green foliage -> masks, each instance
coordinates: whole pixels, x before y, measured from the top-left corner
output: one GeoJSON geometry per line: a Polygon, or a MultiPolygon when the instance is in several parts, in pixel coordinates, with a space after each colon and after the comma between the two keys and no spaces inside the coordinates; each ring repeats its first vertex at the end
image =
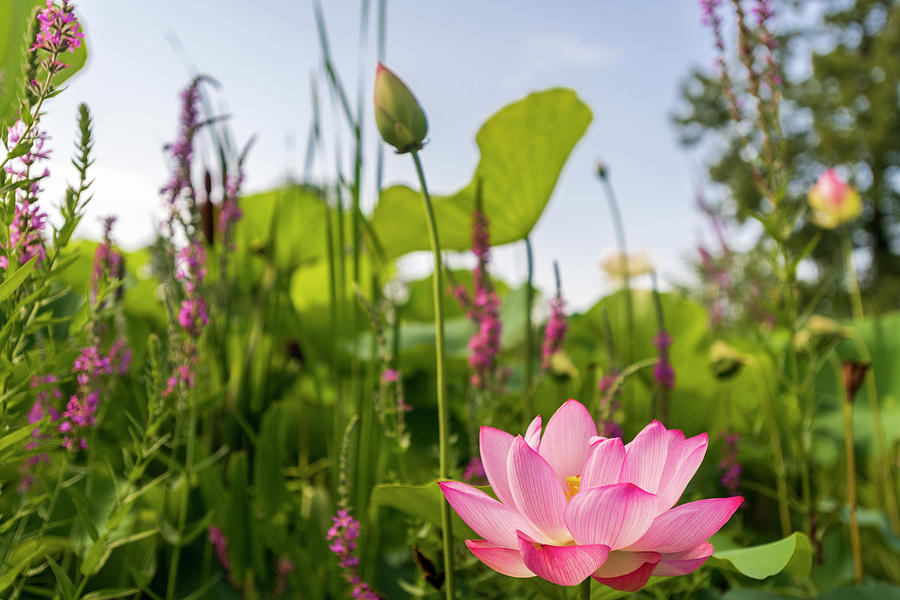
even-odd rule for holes
{"type": "MultiPolygon", "coordinates": [[[[900,283],[895,238],[898,191],[896,180],[891,174],[900,164],[900,103],[896,82],[900,74],[900,55],[896,51],[900,33],[900,7],[890,0],[856,0],[848,4],[775,2],[780,24],[791,26],[780,33],[778,60],[787,66],[809,60],[812,69],[783,68],[781,128],[777,159],[790,182],[781,201],[787,211],[804,211],[807,189],[827,167],[843,167],[863,196],[865,208],[862,218],[848,226],[855,245],[873,259],[862,281],[868,305],[880,311],[896,309],[900,283]],[[819,23],[808,16],[821,10],[824,18],[819,23]],[[813,36],[817,41],[812,50],[807,42],[813,36]]],[[[695,70],[682,82],[680,106],[674,119],[684,146],[703,151],[709,179],[713,185],[708,199],[733,223],[742,224],[764,203],[752,175],[751,164],[760,164],[760,158],[744,150],[744,142],[760,137],[759,127],[731,127],[721,82],[706,71],[695,70]]],[[[841,292],[840,243],[840,231],[826,232],[812,255],[818,268],[809,295],[825,286],[821,308],[840,311],[848,306],[841,292]]],[[[799,223],[792,244],[800,248],[816,229],[812,224],[799,223]]],[[[738,95],[747,88],[743,73],[734,76],[738,95]]],[[[756,102],[747,98],[745,108],[756,102]]]]}
{"type": "MultiPolygon", "coordinates": [[[[533,94],[503,108],[488,119],[475,137],[482,155],[470,183],[453,195],[432,197],[441,245],[444,250],[465,250],[471,246],[470,225],[477,183],[481,179],[483,187],[483,210],[491,222],[492,245],[500,245],[524,239],[537,222],[551,196],[558,177],[570,153],[593,119],[590,110],[572,90],[554,89],[533,94]]],[[[394,186],[382,192],[372,217],[372,225],[388,257],[397,257],[412,251],[430,249],[419,192],[406,186],[394,186]]]]}
{"type": "MultiPolygon", "coordinates": [[[[711,566],[724,569],[730,569],[753,579],[762,580],[783,572],[800,579],[808,577],[812,564],[813,550],[808,537],[802,533],[796,532],[789,537],[778,541],[747,548],[737,548],[717,551],[706,563],[711,566]]],[[[713,545],[717,545],[714,538],[713,545]]]]}

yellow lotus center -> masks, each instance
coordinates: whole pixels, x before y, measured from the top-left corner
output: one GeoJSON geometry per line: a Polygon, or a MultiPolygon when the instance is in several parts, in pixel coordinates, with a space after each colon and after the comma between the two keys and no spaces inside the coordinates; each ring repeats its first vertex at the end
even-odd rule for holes
{"type": "Polygon", "coordinates": [[[569,476],[566,480],[567,485],[567,489],[564,490],[567,498],[567,501],[571,499],[574,495],[578,493],[580,486],[580,476],[569,476]]]}

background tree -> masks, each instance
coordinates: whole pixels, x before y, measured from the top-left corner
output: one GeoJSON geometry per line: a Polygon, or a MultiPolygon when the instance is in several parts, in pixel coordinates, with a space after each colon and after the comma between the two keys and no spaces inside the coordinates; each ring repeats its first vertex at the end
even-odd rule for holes
{"type": "MultiPolygon", "coordinates": [[[[856,0],[852,3],[817,1],[774,2],[778,40],[777,52],[782,97],[776,153],[788,177],[782,201],[802,211],[808,188],[827,167],[838,166],[863,196],[865,211],[860,219],[849,225],[853,245],[867,259],[861,273],[865,296],[872,310],[889,310],[900,306],[900,266],[897,239],[900,186],[900,3],[890,0],[856,0]]],[[[749,209],[758,209],[763,199],[753,175],[754,155],[746,149],[762,135],[759,124],[732,120],[720,77],[707,71],[695,69],[681,84],[682,105],[673,119],[685,148],[713,150],[705,167],[710,182],[714,183],[708,208],[732,225],[741,226],[747,221],[749,209]]],[[[846,296],[840,292],[840,231],[827,231],[811,256],[817,268],[808,272],[810,287],[823,283],[822,309],[846,310],[846,296]]],[[[749,81],[732,81],[740,105],[749,81]]],[[[758,31],[750,31],[749,44],[759,44],[758,31]]],[[[799,243],[811,237],[802,231],[794,237],[799,243]]],[[[803,229],[816,227],[804,220],[803,229]]]]}

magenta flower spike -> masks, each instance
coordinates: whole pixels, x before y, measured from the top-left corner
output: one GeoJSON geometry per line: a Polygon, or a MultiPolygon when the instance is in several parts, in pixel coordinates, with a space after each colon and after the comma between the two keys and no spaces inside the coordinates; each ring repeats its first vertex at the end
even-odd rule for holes
{"type": "Polygon", "coordinates": [[[651,422],[627,445],[619,438],[599,437],[592,417],[581,403],[571,399],[558,409],[542,432],[541,416],[534,418],[523,438],[487,426],[480,429],[480,453],[486,475],[497,500],[469,485],[451,480],[439,483],[443,493],[457,514],[483,539],[466,540],[467,547],[485,565],[505,575],[521,578],[537,576],[559,585],[576,586],[589,576],[616,590],[635,591],[643,587],[651,576],[672,576],[688,574],[700,567],[715,550],[707,540],[726,523],[744,499],[739,497],[705,499],[675,506],[706,453],[709,438],[705,433],[687,439],[680,430],[668,430],[658,421],[651,422]]]}

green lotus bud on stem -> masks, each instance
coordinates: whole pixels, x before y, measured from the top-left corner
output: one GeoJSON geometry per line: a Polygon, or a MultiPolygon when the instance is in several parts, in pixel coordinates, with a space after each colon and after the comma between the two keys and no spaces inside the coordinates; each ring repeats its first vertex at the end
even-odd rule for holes
{"type": "Polygon", "coordinates": [[[376,71],[374,91],[375,120],[380,133],[384,141],[395,148],[398,154],[416,151],[422,148],[422,143],[427,134],[427,119],[420,105],[408,87],[394,73],[379,62],[376,71]]]}

